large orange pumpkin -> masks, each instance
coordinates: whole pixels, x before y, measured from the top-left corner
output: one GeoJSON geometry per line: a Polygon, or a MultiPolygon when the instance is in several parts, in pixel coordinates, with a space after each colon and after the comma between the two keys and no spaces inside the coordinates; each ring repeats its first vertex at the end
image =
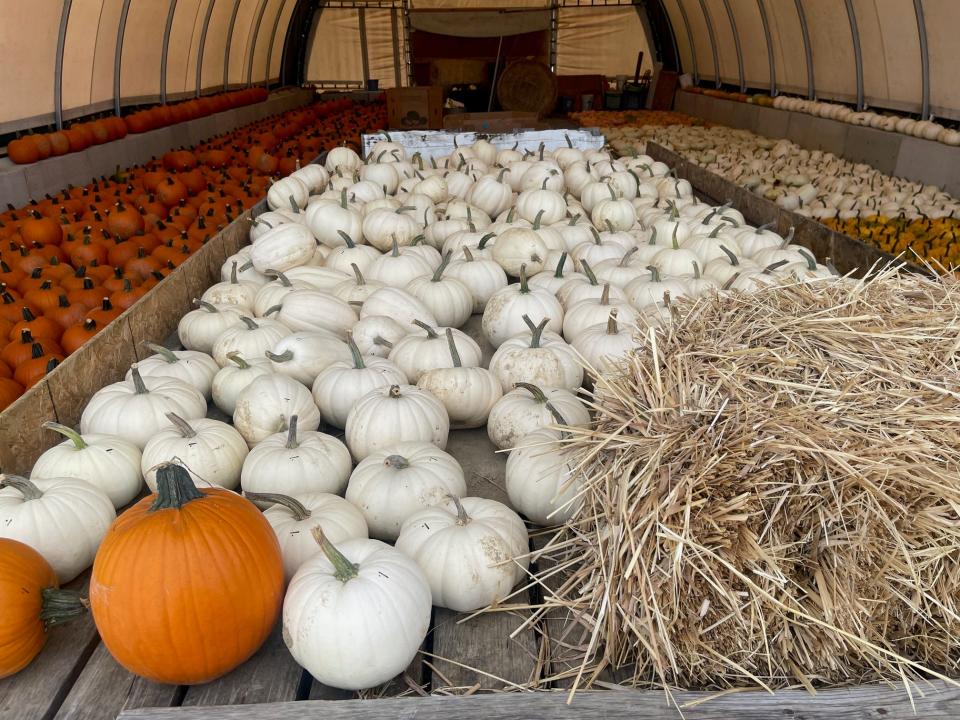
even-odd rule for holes
{"type": "Polygon", "coordinates": [[[58,590],[56,574],[47,562],[36,550],[16,540],[1,538],[0,543],[0,607],[4,608],[0,616],[0,679],[18,673],[33,660],[46,643],[46,628],[84,612],[83,602],[75,592],[58,590]]]}
{"type": "Polygon", "coordinates": [[[142,500],[118,518],[101,544],[94,563],[90,586],[90,604],[100,636],[113,657],[130,672],[157,682],[171,684],[196,684],[211,681],[240,665],[262,645],[276,623],[281,608],[284,586],[282,561],[276,536],[258,509],[241,495],[219,488],[197,490],[185,468],[168,463],[157,470],[157,493],[142,500]]]}

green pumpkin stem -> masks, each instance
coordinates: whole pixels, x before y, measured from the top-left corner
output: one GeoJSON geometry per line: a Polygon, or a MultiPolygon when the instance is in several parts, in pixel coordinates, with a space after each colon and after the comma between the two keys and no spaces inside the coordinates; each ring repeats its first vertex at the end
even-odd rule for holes
{"type": "Polygon", "coordinates": [[[466,526],[471,520],[462,504],[460,498],[452,494],[448,494],[447,497],[454,503],[457,514],[457,526],[466,526]]]}
{"type": "Polygon", "coordinates": [[[443,274],[450,262],[452,257],[452,251],[447,251],[444,255],[439,266],[437,268],[432,277],[432,282],[437,282],[441,281],[443,274]]]}
{"type": "Polygon", "coordinates": [[[28,501],[40,499],[44,493],[30,480],[22,476],[12,475],[0,474],[0,488],[11,487],[19,491],[23,497],[24,501],[28,501]]]}
{"type": "Polygon", "coordinates": [[[298,434],[298,415],[292,415],[289,420],[287,430],[287,441],[285,445],[286,449],[295,449],[299,447],[298,434]]]}
{"type": "Polygon", "coordinates": [[[452,328],[446,328],[446,335],[449,351],[451,355],[453,365],[456,369],[462,367],[462,361],[455,343],[452,328]]]}
{"type": "Polygon", "coordinates": [[[414,324],[426,331],[430,339],[435,339],[439,337],[439,336],[433,327],[426,323],[420,320],[414,320],[413,323],[414,324]]]}
{"type": "Polygon", "coordinates": [[[171,462],[167,462],[160,465],[156,472],[157,487],[156,498],[148,512],[153,512],[166,509],[179,509],[190,502],[204,497],[203,493],[196,487],[189,473],[184,467],[171,462]]]}
{"type": "Polygon", "coordinates": [[[51,430],[62,435],[73,442],[75,449],[82,450],[88,447],[81,434],[69,427],[53,421],[47,421],[42,424],[43,429],[51,430]]]}
{"type": "Polygon", "coordinates": [[[312,513],[299,501],[295,498],[288,495],[277,493],[261,493],[245,492],[244,496],[253,503],[276,504],[281,505],[289,509],[297,521],[302,521],[311,517],[312,513]]]}
{"type": "Polygon", "coordinates": [[[322,529],[319,525],[311,529],[311,534],[322,550],[324,554],[334,567],[334,576],[340,581],[344,583],[358,576],[359,565],[350,562],[326,537],[322,529]]]}
{"type": "Polygon", "coordinates": [[[353,334],[348,332],[347,337],[348,346],[350,349],[355,369],[362,369],[366,367],[361,353],[353,338],[353,334]]]}
{"type": "Polygon", "coordinates": [[[248,369],[251,367],[247,361],[242,358],[238,351],[233,351],[227,354],[227,358],[237,366],[241,369],[248,369]]]}
{"type": "Polygon", "coordinates": [[[131,367],[131,375],[136,394],[141,395],[149,393],[149,391],[144,382],[137,365],[133,364],[131,367]]]}
{"type": "Polygon", "coordinates": [[[531,334],[530,348],[539,348],[543,331],[549,322],[549,318],[543,318],[539,324],[535,325],[528,315],[524,314],[522,318],[530,330],[531,334]]]}
{"type": "Polygon", "coordinates": [[[150,350],[157,355],[161,356],[164,361],[170,364],[179,363],[179,359],[173,351],[161,345],[150,342],[143,342],[143,346],[150,350]]]}
{"type": "Polygon", "coordinates": [[[548,398],[541,388],[532,383],[524,382],[513,383],[515,388],[522,388],[528,391],[531,395],[534,401],[541,404],[548,402],[548,398]]]}
{"type": "Polygon", "coordinates": [[[560,279],[564,278],[563,273],[564,266],[568,256],[567,252],[563,251],[559,259],[555,270],[554,277],[560,279]]]}
{"type": "Polygon", "coordinates": [[[45,630],[57,625],[67,622],[85,613],[89,608],[89,601],[77,591],[49,587],[42,590],[42,604],[40,618],[44,625],[45,630]]]}
{"type": "Polygon", "coordinates": [[[184,419],[175,413],[171,412],[165,414],[167,419],[174,425],[184,438],[192,438],[197,436],[197,433],[193,427],[184,419]]]}

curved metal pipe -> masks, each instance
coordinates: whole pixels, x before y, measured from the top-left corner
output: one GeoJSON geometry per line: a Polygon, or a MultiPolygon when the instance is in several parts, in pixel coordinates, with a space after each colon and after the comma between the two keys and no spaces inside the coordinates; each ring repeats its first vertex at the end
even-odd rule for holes
{"type": "Polygon", "coordinates": [[[722,84],[721,78],[717,43],[715,33],[713,26],[712,19],[707,8],[705,0],[699,0],[700,5],[707,25],[709,39],[710,41],[715,71],[715,87],[720,88],[722,84]]]}
{"type": "Polygon", "coordinates": [[[199,43],[196,67],[196,85],[195,96],[200,98],[202,85],[202,67],[206,40],[208,28],[216,0],[209,0],[209,4],[205,16],[199,43]]]}
{"type": "Polygon", "coordinates": [[[119,117],[121,113],[120,99],[121,85],[121,65],[124,34],[131,0],[124,0],[118,25],[117,37],[115,49],[113,94],[114,96],[114,114],[119,117]]]}
{"type": "Polygon", "coordinates": [[[260,0],[253,28],[253,32],[250,44],[249,54],[246,73],[246,84],[248,88],[252,85],[252,75],[255,52],[259,31],[266,8],[268,0],[260,0]]]}
{"type": "Polygon", "coordinates": [[[696,48],[694,44],[690,22],[684,4],[683,0],[677,0],[677,4],[681,14],[684,24],[693,62],[693,75],[695,84],[699,84],[700,80],[698,64],[697,59],[696,48]]]}
{"type": "Polygon", "coordinates": [[[166,83],[169,42],[175,13],[177,5],[177,0],[170,0],[162,43],[160,85],[160,102],[166,105],[167,99],[167,83],[166,83]]]}
{"type": "Polygon", "coordinates": [[[857,110],[861,111],[865,108],[864,85],[864,72],[862,58],[862,53],[857,21],[853,4],[853,0],[845,0],[846,9],[851,31],[856,77],[857,110]]]}
{"type": "Polygon", "coordinates": [[[777,94],[775,59],[768,17],[765,5],[764,0],[757,0],[761,18],[767,49],[769,67],[770,89],[770,95],[775,98],[777,94]]]}
{"type": "Polygon", "coordinates": [[[916,16],[920,47],[921,58],[922,86],[922,100],[921,119],[926,120],[930,118],[930,72],[928,42],[922,0],[914,0],[914,7],[916,16]]]}
{"type": "Polygon", "coordinates": [[[233,9],[229,23],[226,37],[224,61],[223,76],[223,89],[225,92],[228,88],[230,62],[230,54],[231,50],[233,33],[241,0],[235,0],[233,9]]]}
{"type": "Polygon", "coordinates": [[[282,0],[279,6],[277,14],[274,20],[267,52],[265,75],[264,83],[265,87],[269,88],[270,80],[273,49],[274,49],[275,39],[279,25],[279,23],[288,0],[282,0]]]}
{"type": "Polygon", "coordinates": [[[799,19],[805,51],[808,81],[808,100],[815,100],[815,86],[814,71],[812,49],[808,25],[801,0],[795,0],[795,4],[799,19]]]}
{"type": "Polygon", "coordinates": [[[72,0],[64,0],[59,27],[55,63],[54,86],[54,107],[56,127],[58,131],[63,128],[62,105],[62,90],[63,58],[67,28],[72,4],[72,0]]]}
{"type": "Polygon", "coordinates": [[[741,43],[733,11],[729,0],[723,0],[728,17],[732,30],[738,65],[740,92],[746,93],[746,87],[744,63],[741,43]]]}
{"type": "MultiPolygon", "coordinates": [[[[671,36],[671,41],[675,63],[675,70],[680,71],[682,67],[680,58],[678,45],[675,32],[664,4],[664,0],[657,0],[663,17],[670,32],[671,36]]],[[[644,15],[646,15],[645,5],[644,7],[644,15]]],[[[647,22],[649,25],[649,18],[647,18],[647,22]]],[[[651,38],[653,33],[651,31],[651,38]]]]}

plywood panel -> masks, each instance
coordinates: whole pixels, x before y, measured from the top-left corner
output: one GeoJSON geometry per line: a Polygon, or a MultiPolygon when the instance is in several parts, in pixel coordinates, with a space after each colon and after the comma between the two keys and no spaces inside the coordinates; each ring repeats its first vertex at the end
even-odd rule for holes
{"type": "Polygon", "coordinates": [[[127,20],[123,42],[121,76],[121,97],[126,98],[159,97],[160,83],[160,61],[162,54],[162,39],[169,5],[161,0],[154,0],[150,2],[131,2],[127,20]]]}
{"type": "Polygon", "coordinates": [[[167,93],[172,96],[195,90],[195,73],[196,45],[199,41],[200,26],[208,0],[178,0],[174,16],[169,43],[167,63],[167,93]]]}
{"type": "Polygon", "coordinates": [[[739,71],[733,32],[723,0],[705,0],[717,40],[721,79],[725,82],[739,86],[739,71]]]}
{"type": "Polygon", "coordinates": [[[3,70],[0,74],[0,122],[52,113],[54,109],[53,96],[53,81],[58,30],[63,0],[6,0],[0,4],[2,15],[0,22],[0,48],[3,70]]]}
{"type": "Polygon", "coordinates": [[[664,0],[664,7],[666,8],[676,41],[683,72],[693,74],[695,62],[694,55],[694,49],[690,44],[686,26],[679,8],[679,3],[683,0],[664,0]]]}
{"type": "Polygon", "coordinates": [[[960,65],[960,44],[957,40],[957,30],[960,26],[960,4],[954,0],[925,0],[923,4],[929,45],[931,77],[931,101],[941,114],[960,119],[960,85],[957,81],[957,69],[960,65]]]}
{"type": "Polygon", "coordinates": [[[610,77],[622,74],[632,76],[635,71],[637,52],[644,52],[643,69],[652,71],[652,57],[638,13],[630,6],[599,9],[562,8],[559,13],[557,75],[602,75],[610,77]]]}
{"type": "MultiPolygon", "coordinates": [[[[898,0],[872,0],[878,23],[878,37],[866,36],[861,29],[861,39],[864,44],[866,90],[868,98],[879,98],[874,89],[873,73],[868,61],[867,46],[874,47],[879,43],[885,70],[887,97],[893,102],[909,104],[913,109],[919,109],[922,102],[921,77],[921,62],[919,36],[916,29],[916,19],[912,3],[905,3],[898,0]]],[[[856,0],[858,23],[861,16],[861,5],[867,5],[869,0],[856,0]]],[[[869,57],[875,57],[876,51],[871,49],[869,57]]]]}
{"type": "Polygon", "coordinates": [[[326,9],[320,14],[308,53],[306,77],[307,81],[331,80],[342,81],[357,81],[362,80],[363,75],[357,10],[348,9],[326,9]]]}
{"type": "Polygon", "coordinates": [[[241,0],[236,18],[230,50],[228,83],[233,84],[246,83],[246,75],[247,61],[249,54],[252,25],[255,21],[259,0],[241,0]]]}
{"type": "Polygon", "coordinates": [[[767,8],[775,54],[778,87],[782,90],[807,94],[807,71],[805,53],[798,14],[794,3],[786,0],[764,0],[767,8]]]}
{"type": "Polygon", "coordinates": [[[759,6],[756,0],[731,0],[731,4],[734,14],[743,52],[745,78],[748,86],[760,88],[769,88],[770,71],[767,48],[759,6]]]}
{"type": "Polygon", "coordinates": [[[804,8],[810,32],[814,63],[816,89],[817,97],[845,99],[856,99],[856,74],[851,32],[849,21],[843,0],[804,0],[804,8]]]}

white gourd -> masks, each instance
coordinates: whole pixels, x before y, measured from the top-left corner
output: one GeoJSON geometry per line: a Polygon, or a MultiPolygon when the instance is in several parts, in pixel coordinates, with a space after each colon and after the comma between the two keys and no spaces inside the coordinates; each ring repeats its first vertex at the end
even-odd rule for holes
{"type": "Polygon", "coordinates": [[[181,319],[178,325],[178,336],[182,345],[187,349],[211,354],[215,340],[225,331],[233,327],[238,327],[242,325],[240,318],[244,311],[238,306],[225,304],[214,305],[200,300],[194,300],[198,308],[185,314],[181,319]]]}
{"type": "Polygon", "coordinates": [[[561,388],[540,387],[534,383],[515,383],[515,388],[504,394],[491,410],[487,425],[488,436],[498,449],[511,449],[520,438],[536,429],[556,424],[556,414],[563,418],[565,425],[572,426],[588,427],[591,421],[589,411],[582,401],[571,391],[561,388]]]}
{"type": "Polygon", "coordinates": [[[213,358],[221,368],[226,366],[229,362],[228,357],[230,353],[237,353],[244,358],[260,358],[281,339],[291,334],[291,330],[286,324],[267,318],[261,318],[254,320],[245,316],[241,316],[241,325],[227,330],[220,335],[215,342],[212,349],[213,358]]]}
{"type": "Polygon", "coordinates": [[[292,378],[274,372],[255,379],[238,394],[233,419],[234,425],[249,445],[253,446],[287,427],[291,417],[299,416],[300,427],[310,430],[316,429],[320,425],[321,416],[308,389],[292,378]]]}
{"type": "Polygon", "coordinates": [[[270,350],[266,351],[265,356],[270,361],[272,370],[277,373],[287,375],[309,387],[324,370],[337,362],[348,360],[351,355],[347,344],[340,339],[338,335],[324,331],[295,332],[283,338],[270,350]]]}
{"type": "MultiPolygon", "coordinates": [[[[211,356],[205,353],[191,350],[175,351],[153,343],[144,343],[144,346],[153,351],[154,355],[149,356],[137,364],[141,376],[147,378],[171,378],[180,380],[196,388],[206,399],[210,399],[212,379],[220,368],[211,356]]],[[[125,379],[130,380],[132,372],[128,370],[125,379]]]]}
{"type": "Polygon", "coordinates": [[[363,396],[355,403],[348,416],[345,431],[346,442],[354,459],[359,461],[382,448],[398,442],[414,441],[429,442],[442,449],[446,447],[449,430],[449,420],[445,409],[438,399],[428,392],[413,385],[394,385],[386,388],[378,388],[363,396]]]}
{"type": "Polygon", "coordinates": [[[530,287],[527,281],[526,268],[522,267],[520,271],[520,282],[501,289],[491,297],[486,306],[482,318],[482,330],[493,347],[498,347],[510,338],[528,329],[523,316],[529,317],[536,325],[546,319],[546,328],[557,333],[561,332],[563,320],[563,308],[555,296],[549,291],[530,287]]]}
{"type": "Polygon", "coordinates": [[[270,362],[264,357],[246,359],[236,352],[230,352],[227,357],[229,363],[219,370],[212,381],[212,399],[215,406],[227,415],[233,416],[238,394],[256,378],[273,372],[270,362]]]}
{"type": "Polygon", "coordinates": [[[572,347],[557,336],[544,333],[546,319],[535,325],[529,317],[524,314],[523,319],[529,329],[528,333],[514,336],[500,345],[490,361],[489,369],[498,379],[504,392],[509,392],[516,383],[531,383],[553,387],[560,387],[573,391],[581,386],[583,378],[583,370],[572,347]]]}
{"type": "Polygon", "coordinates": [[[577,496],[580,486],[574,472],[576,460],[570,457],[569,452],[563,442],[563,431],[551,428],[540,428],[522,437],[508,456],[505,474],[507,492],[512,506],[534,523],[545,526],[559,525],[572,517],[582,502],[577,496]]]}
{"type": "Polygon", "coordinates": [[[145,445],[141,459],[141,469],[145,482],[152,493],[157,491],[156,468],[163,463],[176,463],[188,470],[195,485],[199,487],[222,487],[233,490],[239,484],[241,467],[248,451],[244,438],[231,425],[214,419],[200,418],[188,421],[172,413],[168,413],[169,424],[157,432],[145,445]]]}
{"type": "MultiPolygon", "coordinates": [[[[388,357],[407,377],[411,383],[417,383],[422,375],[429,370],[453,367],[446,337],[446,329],[441,327],[435,328],[420,321],[413,322],[422,332],[415,330],[402,338],[395,344],[388,357]]],[[[482,362],[482,351],[478,343],[465,333],[452,327],[451,334],[464,367],[479,367],[482,362]]]]}

